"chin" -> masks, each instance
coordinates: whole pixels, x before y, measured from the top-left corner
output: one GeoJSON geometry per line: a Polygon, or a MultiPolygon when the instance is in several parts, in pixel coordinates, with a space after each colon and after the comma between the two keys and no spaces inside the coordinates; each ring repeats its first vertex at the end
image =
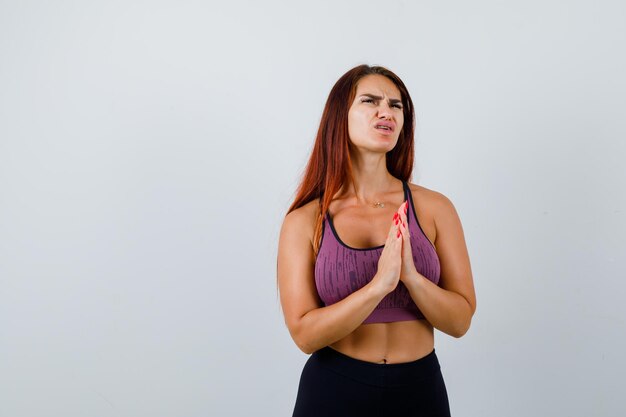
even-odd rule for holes
{"type": "Polygon", "coordinates": [[[377,138],[372,138],[360,143],[351,142],[352,146],[361,150],[364,150],[372,152],[386,153],[394,149],[398,142],[398,138],[384,137],[375,137],[377,138]]]}
{"type": "Polygon", "coordinates": [[[380,149],[385,151],[383,152],[388,152],[394,149],[398,142],[398,138],[386,138],[380,139],[380,138],[376,140],[374,147],[380,148],[380,149]]]}
{"type": "Polygon", "coordinates": [[[375,146],[368,148],[373,152],[377,152],[386,154],[387,153],[393,150],[395,146],[395,142],[393,146],[387,145],[375,147],[377,146],[375,146]]]}

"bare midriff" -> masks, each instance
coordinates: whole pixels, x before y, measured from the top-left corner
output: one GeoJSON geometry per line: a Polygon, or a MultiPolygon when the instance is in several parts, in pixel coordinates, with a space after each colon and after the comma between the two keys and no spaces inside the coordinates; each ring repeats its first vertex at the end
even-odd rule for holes
{"type": "Polygon", "coordinates": [[[329,345],[333,349],[353,358],[369,362],[383,364],[405,363],[417,360],[431,353],[434,348],[434,333],[432,325],[426,320],[412,320],[387,323],[377,323],[363,324],[350,334],[337,342],[329,345]]]}
{"type": "MultiPolygon", "coordinates": [[[[410,362],[421,358],[431,353],[434,348],[434,331],[432,326],[426,319],[418,320],[402,321],[386,323],[375,323],[363,324],[350,334],[342,339],[328,346],[352,358],[374,363],[387,364],[410,362]]],[[[414,197],[412,202],[424,232],[429,241],[435,242],[436,229],[432,211],[427,208],[428,199],[422,186],[410,187],[414,197]]],[[[350,230],[364,230],[364,227],[341,228],[348,234],[349,242],[363,242],[363,240],[349,235],[350,230]]],[[[345,237],[343,231],[339,234],[345,237]]],[[[354,247],[362,247],[358,245],[354,247]]]]}

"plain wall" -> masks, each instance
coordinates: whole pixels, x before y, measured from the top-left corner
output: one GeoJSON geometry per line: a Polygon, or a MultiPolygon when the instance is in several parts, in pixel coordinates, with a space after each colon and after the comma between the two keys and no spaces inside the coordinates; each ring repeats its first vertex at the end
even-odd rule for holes
{"type": "Polygon", "coordinates": [[[339,76],[360,63],[384,65],[402,77],[417,107],[416,160],[412,182],[443,193],[455,204],[465,231],[479,305],[469,332],[459,340],[436,331],[436,344],[454,417],[525,416],[623,416],[623,375],[626,370],[625,239],[626,139],[626,7],[622,1],[349,1],[283,2],[127,1],[0,1],[0,417],[77,416],[291,416],[305,355],[294,344],[284,323],[276,288],[276,255],[280,227],[309,155],[328,93],[339,76]]]}

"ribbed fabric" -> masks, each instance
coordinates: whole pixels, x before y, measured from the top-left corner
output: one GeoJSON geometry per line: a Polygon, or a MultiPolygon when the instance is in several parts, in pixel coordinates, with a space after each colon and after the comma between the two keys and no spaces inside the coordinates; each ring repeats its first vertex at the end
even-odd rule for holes
{"type": "MultiPolygon", "coordinates": [[[[330,215],[326,213],[323,226],[323,233],[320,249],[315,262],[315,282],[318,293],[325,306],[334,304],[363,287],[372,280],[377,271],[379,258],[385,245],[371,248],[352,248],[343,243],[336,232],[330,215]]],[[[422,230],[413,205],[412,194],[407,183],[403,182],[405,197],[409,202],[407,218],[414,263],[417,271],[435,284],[439,284],[440,272],[440,263],[435,249],[422,230]]],[[[423,319],[423,315],[413,301],[405,285],[400,281],[395,289],[384,297],[372,313],[364,320],[363,324],[372,323],[401,321],[423,319]]]]}

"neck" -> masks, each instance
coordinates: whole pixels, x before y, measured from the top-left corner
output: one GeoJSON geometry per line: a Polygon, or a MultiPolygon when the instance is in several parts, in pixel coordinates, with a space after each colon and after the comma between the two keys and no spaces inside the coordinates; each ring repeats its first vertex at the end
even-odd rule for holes
{"type": "Polygon", "coordinates": [[[371,205],[376,202],[384,202],[386,194],[397,190],[399,180],[391,175],[387,169],[385,154],[375,153],[369,154],[360,154],[351,156],[352,164],[353,184],[345,184],[341,193],[346,196],[354,196],[358,204],[371,205]]]}

